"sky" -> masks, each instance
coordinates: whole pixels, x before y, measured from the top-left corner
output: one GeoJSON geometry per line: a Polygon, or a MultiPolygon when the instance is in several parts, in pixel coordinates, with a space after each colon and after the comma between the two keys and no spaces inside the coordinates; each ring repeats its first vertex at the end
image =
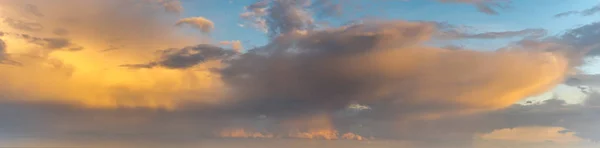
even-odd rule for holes
{"type": "Polygon", "coordinates": [[[600,1],[594,0],[406,0],[52,0],[0,0],[0,127],[0,147],[99,147],[130,148],[145,147],[236,148],[240,147],[275,148],[287,147],[370,148],[565,148],[590,148],[600,146],[600,93],[597,88],[600,84],[600,41],[600,1]]]}

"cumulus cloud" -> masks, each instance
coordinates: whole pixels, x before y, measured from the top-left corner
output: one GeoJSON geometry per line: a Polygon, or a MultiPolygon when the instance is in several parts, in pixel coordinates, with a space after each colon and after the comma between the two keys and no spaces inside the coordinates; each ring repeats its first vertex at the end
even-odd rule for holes
{"type": "Polygon", "coordinates": [[[214,28],[214,23],[211,21],[203,17],[193,17],[189,18],[185,18],[180,20],[175,24],[179,26],[186,24],[198,29],[205,33],[210,33],[214,28]]]}

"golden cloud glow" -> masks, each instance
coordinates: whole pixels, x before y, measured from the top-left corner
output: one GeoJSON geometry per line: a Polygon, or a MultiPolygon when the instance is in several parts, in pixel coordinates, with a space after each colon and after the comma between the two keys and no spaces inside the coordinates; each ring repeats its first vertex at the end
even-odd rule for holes
{"type": "MultiPolygon", "coordinates": [[[[33,0],[29,3],[38,5],[45,15],[54,19],[38,18],[35,22],[41,24],[46,28],[64,28],[68,33],[68,40],[81,46],[86,49],[76,52],[45,49],[29,42],[16,34],[25,34],[29,36],[44,38],[57,38],[61,37],[45,32],[28,32],[10,28],[4,24],[0,23],[2,30],[16,35],[6,35],[0,38],[7,42],[8,52],[16,61],[23,63],[23,67],[13,67],[0,65],[0,80],[7,84],[0,87],[0,92],[7,94],[28,94],[21,97],[11,99],[23,99],[31,101],[56,101],[69,103],[82,104],[89,107],[111,108],[116,107],[143,107],[172,109],[179,101],[191,101],[205,103],[215,102],[220,97],[222,84],[219,80],[219,76],[209,71],[210,68],[221,67],[220,62],[210,61],[189,70],[174,70],[159,68],[140,70],[132,70],[118,66],[125,63],[133,63],[147,61],[154,57],[153,51],[175,47],[186,46],[198,41],[198,37],[182,35],[174,25],[176,18],[172,19],[168,14],[161,15],[163,8],[144,7],[145,3],[135,3],[131,1],[94,1],[90,3],[80,2],[76,0],[63,0],[51,3],[41,0],[33,0]],[[153,16],[139,12],[152,11],[159,14],[153,16]],[[112,15],[113,11],[123,11],[118,15],[112,15]],[[124,7],[114,7],[120,4],[124,7]],[[66,2],[73,5],[64,5],[66,2]]],[[[2,2],[2,17],[18,19],[28,19],[28,15],[19,10],[22,1],[10,1],[2,2]]]]}
{"type": "Polygon", "coordinates": [[[219,134],[220,137],[229,138],[274,138],[273,134],[267,133],[253,132],[249,132],[243,129],[228,129],[221,131],[219,134]]]}
{"type": "Polygon", "coordinates": [[[549,141],[562,144],[567,143],[574,143],[579,142],[585,140],[573,135],[576,133],[571,132],[567,132],[563,133],[566,129],[559,127],[518,127],[520,128],[504,129],[496,130],[490,133],[484,134],[477,137],[484,140],[502,140],[506,141],[529,142],[536,142],[541,143],[549,141]]]}
{"type": "Polygon", "coordinates": [[[260,138],[258,139],[267,138],[295,138],[299,139],[322,140],[353,140],[362,141],[367,139],[357,134],[348,132],[340,135],[338,131],[330,129],[310,130],[305,132],[297,131],[290,131],[288,135],[277,135],[272,133],[258,132],[253,132],[240,128],[236,128],[234,129],[227,129],[220,131],[217,135],[224,138],[260,138]]]}

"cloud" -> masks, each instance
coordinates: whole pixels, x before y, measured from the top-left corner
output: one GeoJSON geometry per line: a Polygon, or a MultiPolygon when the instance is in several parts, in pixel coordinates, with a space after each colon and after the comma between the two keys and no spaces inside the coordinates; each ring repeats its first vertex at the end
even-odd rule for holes
{"type": "Polygon", "coordinates": [[[582,16],[590,16],[594,15],[599,12],[600,12],[600,4],[599,4],[590,8],[579,11],[569,11],[560,13],[555,15],[554,17],[558,18],[561,17],[565,17],[573,15],[580,14],[582,16]]]}
{"type": "Polygon", "coordinates": [[[593,92],[592,91],[599,86],[600,86],[600,75],[586,74],[574,74],[576,75],[571,75],[564,83],[564,84],[575,87],[579,88],[581,92],[585,94],[589,94],[593,92]]]}
{"type": "Polygon", "coordinates": [[[342,14],[342,6],[338,1],[326,0],[258,0],[254,3],[245,7],[245,11],[239,15],[241,18],[249,22],[250,26],[269,34],[270,37],[274,38],[281,34],[285,34],[305,31],[317,28],[316,20],[312,16],[319,15],[323,17],[338,16],[342,14]]]}
{"type": "Polygon", "coordinates": [[[57,28],[55,29],[54,29],[52,33],[56,35],[63,36],[68,35],[69,32],[67,32],[69,31],[63,28],[57,28]]]}
{"type": "Polygon", "coordinates": [[[583,10],[582,12],[581,10],[581,14],[584,16],[590,16],[595,14],[599,12],[600,12],[600,4],[597,5],[591,8],[583,10]]]}
{"type": "MultiPolygon", "coordinates": [[[[141,108],[101,109],[82,108],[66,104],[31,102],[24,103],[3,101],[0,105],[0,117],[11,120],[0,123],[0,128],[4,130],[0,136],[3,140],[20,141],[28,139],[35,139],[41,141],[52,139],[59,141],[78,141],[82,144],[107,144],[115,142],[132,145],[128,147],[141,147],[149,145],[185,145],[204,140],[214,141],[215,136],[222,136],[226,138],[277,138],[277,133],[286,136],[291,136],[310,133],[310,131],[296,131],[292,129],[279,129],[285,121],[272,117],[261,118],[229,116],[225,114],[213,112],[210,106],[197,105],[187,106],[190,108],[168,111],[141,108]],[[260,127],[268,127],[264,132],[260,127]],[[236,128],[241,126],[246,128],[236,128]]],[[[443,118],[422,120],[409,120],[401,122],[389,122],[393,119],[377,119],[367,112],[347,117],[339,116],[331,119],[340,133],[352,132],[354,134],[363,136],[372,143],[384,141],[411,141],[423,143],[412,147],[444,148],[451,147],[469,147],[474,140],[480,139],[497,140],[505,138],[507,134],[521,133],[522,140],[513,138],[509,140],[535,143],[556,138],[549,135],[569,138],[570,139],[558,138],[554,142],[568,142],[579,139],[598,140],[596,124],[600,123],[597,112],[598,99],[597,95],[589,97],[585,104],[567,104],[559,100],[550,100],[529,105],[514,105],[508,108],[473,114],[467,114],[456,116],[447,116],[443,118]],[[526,134],[543,134],[532,130],[545,130],[545,128],[527,128],[530,127],[554,127],[548,129],[547,137],[530,136],[526,134]],[[563,136],[559,135],[562,130],[572,131],[563,136]],[[366,138],[370,136],[376,139],[366,138]]],[[[352,137],[348,134],[335,134],[337,138],[352,137]]],[[[321,131],[319,135],[332,135],[321,131]]],[[[282,136],[279,140],[286,140],[282,136]]]]}
{"type": "Polygon", "coordinates": [[[557,143],[575,143],[583,141],[583,139],[577,137],[572,133],[560,133],[566,129],[560,127],[518,127],[516,128],[512,128],[493,130],[495,131],[483,135],[479,137],[486,140],[495,140],[512,141],[516,141],[536,143],[542,143],[550,141],[557,143]]]}
{"type": "Polygon", "coordinates": [[[330,16],[336,17],[337,16],[341,16],[343,12],[343,8],[342,4],[337,1],[333,0],[316,0],[311,4],[311,8],[313,8],[318,14],[318,15],[323,17],[330,16]]]}
{"type": "MultiPolygon", "coordinates": [[[[266,19],[264,17],[266,16],[267,12],[266,10],[270,3],[270,0],[262,0],[251,4],[251,5],[245,7],[245,11],[244,12],[240,14],[240,19],[241,18],[249,22],[249,23],[252,27],[257,29],[260,31],[264,32],[268,32],[268,27],[266,23],[266,19]]],[[[242,26],[247,26],[244,24],[242,24],[242,26]]]]}
{"type": "MultiPolygon", "coordinates": [[[[14,56],[25,63],[23,67],[1,67],[0,79],[5,85],[0,85],[0,118],[11,119],[0,123],[0,139],[8,141],[38,141],[78,142],[89,145],[95,143],[125,143],[140,146],[184,145],[189,143],[219,140],[220,136],[239,138],[281,137],[280,141],[288,138],[337,139],[409,141],[425,145],[419,147],[459,147],[472,142],[474,136],[508,128],[533,126],[562,127],[580,138],[597,139],[595,101],[588,101],[583,105],[570,105],[554,100],[528,106],[513,104],[523,98],[541,93],[563,82],[564,76],[580,63],[572,63],[566,50],[571,50],[570,45],[558,46],[568,42],[553,42],[552,50],[548,48],[550,39],[528,44],[522,42],[519,48],[487,52],[467,49],[457,50],[428,46],[427,42],[445,30],[434,23],[398,21],[371,21],[334,28],[314,27],[312,4],[300,1],[279,1],[247,6],[254,13],[266,12],[262,17],[272,32],[271,39],[267,45],[251,49],[243,53],[204,43],[199,39],[182,35],[173,25],[180,19],[169,14],[164,14],[163,7],[156,10],[157,0],[149,4],[120,0],[98,1],[61,0],[57,1],[31,0],[46,16],[66,19],[41,19],[35,20],[47,28],[63,28],[69,31],[68,36],[55,37],[33,32],[2,37],[12,53],[28,53],[29,47],[21,39],[43,50],[68,48],[76,43],[87,49],[77,52],[54,51],[45,57],[14,56]],[[112,52],[98,52],[110,47],[123,48],[112,52]],[[142,63],[123,66],[135,69],[118,67],[125,63],[142,63]]],[[[541,30],[524,30],[520,31],[460,34],[460,38],[479,38],[483,39],[524,36],[536,36],[541,30]]],[[[577,43],[584,41],[577,36],[577,43]]]]}
{"type": "Polygon", "coordinates": [[[450,25],[450,26],[441,24],[442,29],[447,31],[442,31],[435,37],[442,39],[491,39],[512,38],[516,37],[535,38],[539,38],[543,37],[547,35],[547,31],[544,29],[526,29],[514,31],[489,32],[477,33],[469,33],[469,29],[466,30],[459,27],[454,26],[450,25]]]}
{"type": "Polygon", "coordinates": [[[34,22],[28,22],[20,20],[9,18],[5,18],[3,22],[13,28],[26,31],[40,31],[44,29],[44,28],[41,24],[34,22]]]}
{"type": "Polygon", "coordinates": [[[489,14],[490,15],[494,15],[498,14],[496,8],[504,8],[508,6],[502,4],[505,3],[510,3],[510,0],[438,0],[438,1],[446,3],[464,3],[471,4],[475,5],[478,10],[483,13],[489,14]]]}
{"type": "Polygon", "coordinates": [[[600,54],[600,44],[594,40],[600,37],[600,22],[596,22],[594,23],[588,24],[569,30],[559,37],[553,40],[560,43],[572,46],[576,49],[582,50],[580,52],[584,53],[588,56],[596,56],[600,54]]]}
{"type": "Polygon", "coordinates": [[[600,52],[600,45],[594,40],[599,37],[600,23],[594,22],[595,23],[588,24],[571,29],[567,30],[562,34],[554,36],[543,37],[541,38],[536,35],[535,38],[529,37],[517,42],[513,45],[509,45],[501,50],[527,49],[531,50],[532,49],[538,50],[558,52],[562,53],[569,60],[570,65],[575,67],[580,66],[585,63],[585,58],[592,58],[597,56],[600,52]]]}
{"type": "MultiPolygon", "coordinates": [[[[0,64],[17,65],[21,65],[21,63],[14,61],[10,59],[9,58],[10,55],[7,52],[7,47],[5,42],[1,39],[0,40],[0,64]]],[[[3,33],[0,32],[2,35],[3,33]]],[[[1,34],[0,37],[2,36],[1,34]]]]}
{"type": "Polygon", "coordinates": [[[16,34],[12,33],[9,35],[13,35],[19,38],[21,38],[29,42],[30,43],[37,45],[43,48],[43,49],[52,50],[59,50],[76,51],[83,50],[83,47],[80,46],[73,43],[68,39],[64,38],[44,38],[32,36],[28,34],[16,34]]]}
{"type": "Polygon", "coordinates": [[[164,7],[165,11],[173,13],[181,14],[184,10],[183,6],[182,6],[180,1],[178,0],[155,0],[164,7]]]}
{"type": "Polygon", "coordinates": [[[210,33],[214,28],[214,23],[211,21],[203,17],[193,17],[189,18],[185,18],[180,20],[175,24],[178,26],[185,24],[189,25],[200,30],[204,33],[210,33]]]}
{"type": "Polygon", "coordinates": [[[555,15],[553,16],[557,18],[561,17],[564,17],[580,13],[579,11],[566,11],[568,12],[563,12],[555,15]]]}
{"type": "Polygon", "coordinates": [[[138,68],[152,68],[157,66],[161,66],[166,68],[177,69],[186,69],[210,60],[224,60],[236,54],[236,52],[231,50],[227,50],[216,46],[205,44],[200,45],[187,47],[179,49],[174,49],[174,48],[158,51],[159,57],[157,61],[144,64],[121,65],[125,67],[138,68]]]}
{"type": "MultiPolygon", "coordinates": [[[[6,28],[6,34],[1,38],[5,41],[10,60],[20,62],[23,66],[14,69],[9,66],[0,66],[0,80],[6,84],[0,87],[1,94],[21,94],[23,100],[34,101],[67,102],[93,108],[141,107],[156,108],[173,108],[178,100],[189,100],[193,102],[211,102],[219,99],[221,83],[208,68],[202,69],[195,68],[188,70],[179,70],[163,68],[158,68],[139,70],[131,70],[118,66],[127,63],[143,63],[155,60],[155,53],[150,51],[180,47],[210,42],[203,36],[190,36],[173,25],[179,20],[179,16],[165,11],[161,4],[154,0],[104,0],[100,1],[62,0],[53,1],[39,0],[8,0],[0,2],[2,7],[2,19],[11,18],[40,24],[44,29],[40,31],[28,31],[14,28],[3,22],[0,25],[6,28]],[[44,12],[45,17],[32,17],[30,13],[22,11],[25,4],[35,5],[44,12]],[[58,28],[68,30],[68,34],[64,35],[52,33],[58,28]],[[120,48],[111,52],[100,52],[110,48],[120,48]]],[[[208,61],[207,65],[217,65],[208,61]]]]}
{"type": "Polygon", "coordinates": [[[0,63],[4,63],[5,60],[7,60],[7,56],[8,56],[6,52],[6,46],[4,41],[2,40],[0,40],[0,63]]]}
{"type": "Polygon", "coordinates": [[[292,33],[298,31],[308,30],[312,28],[314,24],[314,21],[310,12],[304,8],[310,5],[309,1],[305,1],[283,0],[276,0],[278,1],[273,1],[271,6],[267,10],[268,14],[268,18],[266,20],[269,28],[269,32],[272,37],[275,37],[280,34],[285,34],[292,33]]]}
{"type": "Polygon", "coordinates": [[[241,52],[242,49],[243,51],[243,46],[241,42],[242,41],[236,40],[232,40],[234,41],[221,41],[220,44],[225,45],[230,45],[233,50],[237,52],[241,52]]]}
{"type": "Polygon", "coordinates": [[[565,60],[559,53],[545,52],[513,51],[499,52],[480,52],[468,50],[451,50],[424,46],[423,42],[428,41],[435,31],[435,24],[397,21],[376,22],[310,32],[304,35],[281,36],[268,45],[252,50],[236,59],[229,61],[229,65],[222,70],[222,78],[232,89],[235,98],[240,98],[241,103],[230,108],[242,114],[266,114],[270,116],[290,117],[334,112],[354,103],[363,104],[377,110],[373,105],[382,105],[380,110],[386,110],[396,118],[422,117],[442,113],[496,109],[506,107],[527,96],[542,92],[560,82],[568,68],[565,60]],[[520,76],[519,83],[506,83],[517,78],[516,74],[520,76]],[[484,102],[476,98],[487,98],[484,102]],[[481,67],[496,67],[491,69],[481,67]],[[524,67],[507,66],[519,65],[524,67]]]}
{"type": "MultiPolygon", "coordinates": [[[[597,106],[600,98],[597,93],[593,93],[588,95],[584,103],[580,104],[568,104],[561,100],[554,99],[533,105],[517,105],[499,112],[490,113],[488,119],[494,117],[504,117],[495,120],[516,121],[506,127],[506,128],[510,128],[518,126],[555,126],[562,127],[574,133],[574,135],[585,139],[596,141],[600,140],[597,134],[599,131],[591,127],[591,125],[596,124],[600,121],[595,120],[594,113],[598,111],[597,106]]],[[[483,123],[488,124],[487,121],[483,123]]],[[[488,123],[492,125],[494,124],[488,123]]]]}
{"type": "Polygon", "coordinates": [[[25,7],[25,11],[29,12],[30,13],[35,16],[40,17],[44,17],[44,15],[39,9],[36,5],[28,4],[26,4],[25,7]]]}

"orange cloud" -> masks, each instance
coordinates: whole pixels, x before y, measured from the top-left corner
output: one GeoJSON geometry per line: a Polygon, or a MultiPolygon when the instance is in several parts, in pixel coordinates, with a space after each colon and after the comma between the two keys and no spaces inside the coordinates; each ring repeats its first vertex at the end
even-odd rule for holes
{"type": "Polygon", "coordinates": [[[214,28],[214,23],[211,21],[203,17],[192,17],[190,18],[185,18],[180,20],[175,24],[179,26],[185,24],[187,24],[195,28],[199,29],[203,32],[206,33],[210,33],[214,28]]]}
{"type": "Polygon", "coordinates": [[[560,127],[517,127],[519,128],[503,129],[495,130],[491,133],[483,134],[477,137],[478,138],[484,140],[493,140],[514,141],[521,142],[542,143],[550,141],[556,143],[564,144],[565,143],[573,143],[585,141],[579,137],[575,136],[573,132],[562,132],[567,130],[560,127]]]}
{"type": "Polygon", "coordinates": [[[219,62],[207,62],[202,65],[195,66],[193,70],[180,71],[159,68],[143,70],[129,70],[118,65],[128,63],[140,63],[155,58],[153,51],[175,47],[180,47],[208,41],[202,37],[185,35],[172,25],[178,20],[177,16],[164,13],[163,4],[172,4],[175,0],[145,1],[115,0],[97,1],[62,0],[50,2],[43,0],[33,0],[25,2],[17,0],[0,1],[1,17],[34,22],[42,26],[42,30],[32,32],[11,26],[5,23],[0,23],[0,28],[4,32],[10,33],[1,37],[6,43],[6,52],[11,55],[11,60],[22,63],[23,67],[12,67],[0,66],[0,80],[9,85],[0,87],[0,92],[7,94],[15,94],[15,99],[31,101],[55,101],[102,108],[127,107],[175,108],[178,102],[186,100],[200,103],[215,102],[220,98],[223,91],[219,76],[209,70],[223,65],[219,62]],[[50,50],[43,46],[39,46],[16,34],[26,35],[30,38],[35,37],[41,41],[46,38],[58,38],[83,47],[81,51],[55,50],[50,50]],[[26,5],[35,7],[44,17],[32,17],[21,10],[26,5]],[[70,33],[61,35],[55,35],[55,27],[70,33]]]}
{"type": "Polygon", "coordinates": [[[229,138],[274,138],[273,134],[267,133],[253,132],[249,132],[243,129],[228,129],[221,131],[219,134],[220,137],[229,138]]]}

